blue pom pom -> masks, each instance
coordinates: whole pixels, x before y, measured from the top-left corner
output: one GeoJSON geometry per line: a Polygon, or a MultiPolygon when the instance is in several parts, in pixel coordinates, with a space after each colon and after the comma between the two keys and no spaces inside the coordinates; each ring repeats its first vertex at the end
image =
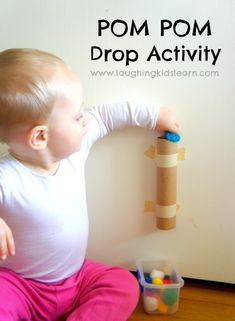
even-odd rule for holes
{"type": "Polygon", "coordinates": [[[145,282],[148,283],[152,283],[152,279],[149,277],[145,277],[145,282]]]}
{"type": "Polygon", "coordinates": [[[176,133],[171,133],[173,132],[166,131],[165,134],[164,138],[172,142],[176,142],[180,141],[180,135],[176,133]]]}

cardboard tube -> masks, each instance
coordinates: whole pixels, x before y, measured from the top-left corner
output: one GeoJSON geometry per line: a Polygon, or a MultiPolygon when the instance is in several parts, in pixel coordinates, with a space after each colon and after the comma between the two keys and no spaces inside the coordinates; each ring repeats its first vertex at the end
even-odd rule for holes
{"type": "Polygon", "coordinates": [[[157,228],[162,229],[168,230],[176,227],[176,210],[177,178],[177,156],[178,150],[177,143],[169,141],[163,138],[157,138],[157,155],[156,159],[157,165],[157,186],[156,209],[161,208],[161,211],[158,216],[158,211],[156,212],[157,220],[157,228]],[[171,208],[171,213],[169,218],[169,208],[171,208]],[[172,208],[175,209],[175,213],[172,212],[172,208]],[[157,161],[159,157],[160,161],[157,161]],[[164,218],[164,213],[166,214],[164,218]]]}
{"type": "Polygon", "coordinates": [[[157,166],[157,204],[163,206],[172,205],[176,204],[176,195],[177,167],[162,168],[157,166]]]}
{"type": "Polygon", "coordinates": [[[157,218],[157,227],[160,229],[167,230],[172,229],[176,227],[176,216],[175,216],[171,218],[157,218]]]}

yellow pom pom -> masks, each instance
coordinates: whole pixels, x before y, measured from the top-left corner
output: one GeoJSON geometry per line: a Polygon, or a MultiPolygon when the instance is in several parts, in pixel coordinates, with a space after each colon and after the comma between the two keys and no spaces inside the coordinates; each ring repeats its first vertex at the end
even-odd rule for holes
{"type": "Polygon", "coordinates": [[[152,281],[153,284],[163,284],[163,281],[159,278],[153,278],[152,281]]]}

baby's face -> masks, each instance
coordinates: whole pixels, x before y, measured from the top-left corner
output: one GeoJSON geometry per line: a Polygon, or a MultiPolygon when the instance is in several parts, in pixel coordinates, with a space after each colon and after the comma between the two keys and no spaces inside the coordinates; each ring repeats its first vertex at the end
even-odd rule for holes
{"type": "Polygon", "coordinates": [[[67,157],[71,154],[79,150],[81,146],[82,139],[86,133],[86,126],[88,119],[86,115],[83,111],[83,93],[82,86],[78,78],[75,75],[71,74],[66,77],[65,89],[56,99],[54,108],[49,120],[48,146],[53,156],[56,160],[59,160],[67,157]]]}

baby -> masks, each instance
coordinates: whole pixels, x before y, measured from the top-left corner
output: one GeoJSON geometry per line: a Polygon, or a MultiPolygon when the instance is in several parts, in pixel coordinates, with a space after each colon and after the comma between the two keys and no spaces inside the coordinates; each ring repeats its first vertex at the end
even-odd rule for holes
{"type": "Polygon", "coordinates": [[[83,93],[80,81],[61,59],[51,54],[33,49],[10,49],[0,53],[0,141],[8,144],[9,152],[0,159],[0,321],[32,320],[39,321],[61,320],[98,321],[126,321],[138,303],[139,291],[137,282],[130,272],[120,267],[113,267],[89,260],[85,258],[88,235],[88,221],[85,190],[84,165],[90,149],[95,142],[113,130],[136,126],[148,128],[162,133],[166,130],[178,133],[179,126],[175,117],[171,110],[148,105],[125,102],[94,107],[86,112],[83,111],[83,93]]]}

